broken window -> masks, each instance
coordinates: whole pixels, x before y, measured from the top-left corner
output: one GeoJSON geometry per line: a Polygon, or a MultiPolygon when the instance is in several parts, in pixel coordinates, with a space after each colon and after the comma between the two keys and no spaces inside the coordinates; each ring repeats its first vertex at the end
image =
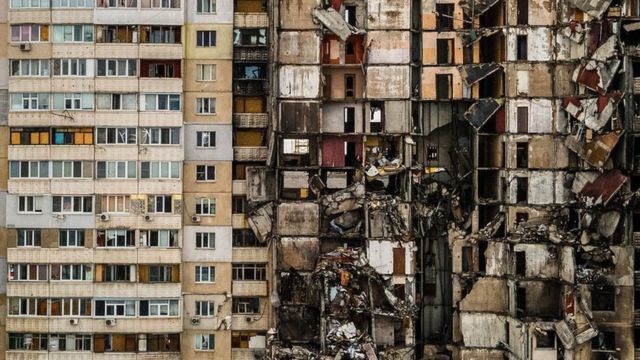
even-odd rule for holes
{"type": "Polygon", "coordinates": [[[516,185],[517,189],[516,190],[516,202],[519,203],[527,203],[528,201],[528,178],[526,177],[517,177],[516,180],[517,184],[516,185]]]}
{"type": "Polygon", "coordinates": [[[609,331],[598,330],[598,335],[592,339],[592,351],[607,350],[616,350],[615,332],[609,331]]]}
{"type": "Polygon", "coordinates": [[[356,26],[356,6],[352,5],[348,5],[350,6],[345,6],[345,10],[344,15],[345,20],[349,25],[356,26]]]}
{"type": "Polygon", "coordinates": [[[345,107],[344,110],[344,132],[347,133],[351,133],[355,132],[355,108],[353,107],[345,107]]]}
{"type": "Polygon", "coordinates": [[[383,114],[384,102],[372,102],[370,109],[371,114],[370,115],[370,132],[372,133],[381,132],[383,128],[383,114]]]}
{"type": "Polygon", "coordinates": [[[517,109],[517,132],[520,133],[527,133],[528,131],[528,107],[524,106],[518,106],[517,109]]]}
{"type": "Polygon", "coordinates": [[[453,39],[437,39],[437,64],[444,65],[453,63],[453,39]]]}
{"type": "Polygon", "coordinates": [[[516,212],[516,224],[518,224],[522,222],[525,222],[529,220],[529,214],[525,212],[516,212]]]}
{"type": "Polygon", "coordinates": [[[452,74],[436,74],[436,99],[452,99],[452,74]]]}
{"type": "Polygon", "coordinates": [[[527,35],[517,35],[517,39],[516,60],[527,60],[527,35]]]}
{"type": "Polygon", "coordinates": [[[439,30],[448,30],[453,29],[453,22],[454,4],[436,4],[437,22],[435,27],[439,30]]]}
{"type": "Polygon", "coordinates": [[[527,275],[526,274],[526,252],[522,251],[517,251],[515,252],[516,258],[516,275],[523,276],[527,275]]]}
{"type": "Polygon", "coordinates": [[[545,331],[541,330],[535,333],[536,341],[536,349],[556,349],[556,335],[555,331],[549,330],[545,331]]]}
{"type": "Polygon", "coordinates": [[[517,0],[517,25],[528,25],[528,13],[529,5],[528,0],[517,0]]]}
{"type": "Polygon", "coordinates": [[[283,153],[288,154],[301,155],[309,153],[309,139],[283,139],[283,153]]]}
{"type": "Polygon", "coordinates": [[[473,271],[473,248],[470,246],[463,246],[462,249],[462,272],[469,272],[473,271]]]}
{"type": "Polygon", "coordinates": [[[427,149],[427,160],[436,161],[438,160],[438,148],[435,146],[428,146],[427,149]]]}
{"type": "Polygon", "coordinates": [[[526,288],[522,287],[518,287],[517,289],[516,298],[516,311],[518,318],[521,318],[525,316],[526,312],[526,302],[527,304],[526,295],[526,288]]]}
{"type": "Polygon", "coordinates": [[[266,281],[266,264],[232,264],[232,281],[266,281]]]}
{"type": "Polygon", "coordinates": [[[356,79],[355,78],[355,74],[346,74],[344,75],[345,87],[345,98],[351,98],[355,97],[355,83],[356,79]]]}
{"type": "Polygon", "coordinates": [[[261,342],[256,338],[260,337],[264,338],[264,335],[260,335],[258,332],[252,331],[232,331],[232,348],[240,348],[247,349],[251,347],[254,347],[253,342],[261,342]]]}
{"type": "Polygon", "coordinates": [[[591,309],[594,311],[615,311],[615,288],[611,286],[605,286],[598,288],[591,290],[591,309]]]}
{"type": "Polygon", "coordinates": [[[234,46],[263,46],[267,45],[267,29],[263,28],[259,29],[250,29],[245,28],[241,29],[234,29],[234,46]]]}
{"type": "Polygon", "coordinates": [[[254,247],[265,246],[267,243],[260,243],[255,235],[252,230],[242,229],[233,229],[232,236],[232,247],[254,247]]]}
{"type": "Polygon", "coordinates": [[[518,142],[516,145],[516,162],[517,168],[528,168],[528,143],[526,142],[518,142]]]}
{"type": "Polygon", "coordinates": [[[246,196],[242,195],[244,196],[233,196],[232,199],[232,213],[235,214],[242,214],[246,213],[246,209],[247,203],[246,196]]]}

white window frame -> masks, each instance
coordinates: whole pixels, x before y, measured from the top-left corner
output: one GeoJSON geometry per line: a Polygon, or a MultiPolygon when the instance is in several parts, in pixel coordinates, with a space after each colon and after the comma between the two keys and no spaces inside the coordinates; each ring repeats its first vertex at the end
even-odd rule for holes
{"type": "Polygon", "coordinates": [[[141,94],[140,99],[140,107],[141,111],[182,111],[182,100],[180,94],[141,94]],[[179,106],[173,109],[171,104],[177,101],[179,106]],[[160,108],[161,99],[167,107],[160,108]],[[147,104],[151,105],[153,106],[148,107],[147,104]]]}
{"type": "Polygon", "coordinates": [[[49,8],[49,0],[11,0],[10,4],[10,8],[13,9],[42,8],[49,8]]]}
{"type": "Polygon", "coordinates": [[[173,317],[180,316],[179,304],[179,300],[175,299],[152,299],[148,301],[148,317],[173,317]]]}
{"type": "Polygon", "coordinates": [[[199,148],[215,148],[216,146],[216,131],[197,131],[196,134],[196,147],[199,148]]]}
{"type": "Polygon", "coordinates": [[[149,145],[180,145],[180,128],[176,127],[170,127],[166,128],[162,127],[148,127],[144,128],[140,128],[140,144],[149,145]],[[178,142],[174,142],[175,139],[178,142]],[[168,140],[169,142],[163,141],[168,140]]]}
{"type": "Polygon", "coordinates": [[[25,196],[18,196],[18,213],[29,214],[41,214],[42,210],[43,196],[38,196],[29,195],[25,196]]]}
{"type": "Polygon", "coordinates": [[[145,246],[149,247],[158,248],[174,248],[178,246],[178,230],[172,229],[154,229],[152,230],[142,230],[146,237],[146,242],[145,246]],[[158,244],[152,244],[152,237],[156,237],[156,240],[153,240],[158,244]],[[171,245],[173,241],[173,246],[171,245]]]}
{"type": "Polygon", "coordinates": [[[89,73],[87,65],[87,59],[77,58],[67,58],[63,59],[53,59],[52,70],[52,75],[55,77],[87,77],[89,73]]]}
{"type": "Polygon", "coordinates": [[[291,155],[304,155],[309,153],[310,143],[309,139],[299,139],[295,138],[293,139],[283,139],[283,153],[291,155]]]}
{"type": "Polygon", "coordinates": [[[149,195],[147,198],[148,203],[147,204],[147,212],[153,214],[169,214],[173,213],[173,199],[171,195],[149,195]],[[165,211],[166,205],[170,205],[169,206],[170,211],[165,211]],[[161,202],[161,207],[158,207],[158,202],[161,202]],[[157,210],[160,208],[162,211],[157,210]]]}
{"type": "Polygon", "coordinates": [[[195,249],[215,249],[216,232],[195,232],[195,249]]]}
{"type": "Polygon", "coordinates": [[[215,266],[201,266],[197,265],[195,268],[195,275],[194,279],[195,283],[215,283],[215,266]]]}
{"type": "Polygon", "coordinates": [[[142,161],[140,164],[140,179],[180,179],[180,162],[174,161],[142,161]]]}
{"type": "Polygon", "coordinates": [[[214,317],[216,312],[215,309],[215,303],[214,301],[206,300],[197,300],[199,301],[195,301],[195,312],[196,316],[207,317],[214,317]]]}
{"type": "Polygon", "coordinates": [[[57,110],[94,110],[94,93],[52,93],[52,109],[57,110]]]}
{"type": "Polygon", "coordinates": [[[16,232],[17,237],[16,242],[16,246],[21,248],[26,247],[41,247],[42,235],[40,229],[34,229],[17,229],[16,232]]]}
{"type": "Polygon", "coordinates": [[[42,41],[40,36],[42,31],[41,27],[47,25],[35,24],[17,24],[15,25],[11,25],[10,29],[10,36],[11,42],[16,43],[37,43],[42,41]],[[23,33],[21,29],[25,27],[29,29],[28,39],[23,38],[22,35],[23,33]],[[14,29],[18,29],[18,34],[19,40],[15,40],[13,35],[14,29]],[[34,30],[38,31],[37,32],[37,36],[34,36],[34,30]]]}
{"type": "Polygon", "coordinates": [[[9,281],[48,281],[50,276],[49,265],[43,264],[16,263],[18,264],[8,264],[8,273],[9,281]],[[35,267],[35,275],[36,279],[31,279],[31,273],[32,267],[35,267]],[[45,269],[45,278],[40,278],[41,273],[40,269],[45,269]]]}
{"type": "Polygon", "coordinates": [[[216,216],[216,197],[206,198],[204,197],[196,199],[196,209],[195,211],[196,215],[205,216],[216,216]],[[206,212],[204,212],[205,210],[206,208],[206,212]]]}
{"type": "Polygon", "coordinates": [[[126,229],[104,229],[104,248],[131,248],[135,247],[135,233],[130,231],[126,229]],[[112,244],[109,244],[111,240],[112,244]],[[120,241],[124,241],[121,244],[120,241]],[[122,236],[122,240],[120,239],[122,236]]]}
{"type": "Polygon", "coordinates": [[[120,318],[125,317],[135,317],[137,313],[137,305],[135,300],[104,299],[95,299],[93,304],[93,316],[101,318],[104,317],[116,317],[120,318]],[[97,308],[96,303],[99,301],[104,301],[104,315],[98,315],[96,312],[97,308]],[[118,313],[118,309],[122,309],[122,313],[120,316],[118,313]]]}
{"type": "Polygon", "coordinates": [[[96,59],[96,77],[137,77],[137,59],[96,59]],[[104,71],[100,70],[104,66],[104,71]]]}
{"type": "Polygon", "coordinates": [[[197,30],[196,33],[196,47],[202,48],[207,47],[217,47],[217,32],[214,30],[197,30]]]}
{"type": "Polygon", "coordinates": [[[69,214],[74,213],[89,214],[93,213],[93,196],[65,195],[53,195],[52,198],[52,213],[64,213],[69,214]],[[54,209],[54,203],[56,200],[59,201],[59,209],[54,209]],[[87,199],[89,202],[89,209],[86,209],[85,206],[87,199]],[[70,208],[65,208],[65,203],[70,204],[70,208]],[[76,211],[76,208],[79,206],[80,211],[76,211]]]}
{"type": "Polygon", "coordinates": [[[85,245],[85,234],[83,229],[59,229],[58,236],[59,237],[58,246],[61,248],[83,248],[85,245]],[[63,237],[66,238],[63,245],[63,237]]]}
{"type": "Polygon", "coordinates": [[[49,35],[52,42],[55,43],[93,43],[95,40],[95,30],[93,24],[53,24],[49,35]],[[80,26],[80,36],[81,40],[76,40],[77,38],[76,30],[78,30],[78,26],[80,26]],[[61,39],[56,36],[56,32],[61,32],[61,33],[62,39],[61,39]],[[70,34],[71,39],[65,38],[70,34]]]}
{"type": "MultiPolygon", "coordinates": [[[[196,81],[217,81],[217,64],[196,64],[196,71],[197,77],[196,81]],[[208,77],[205,75],[209,75],[208,77]]],[[[212,0],[210,1],[216,1],[212,0]]]]}
{"type": "Polygon", "coordinates": [[[20,298],[9,298],[8,311],[8,316],[33,317],[38,317],[36,316],[44,317],[49,315],[49,302],[47,298],[18,297],[20,298]],[[38,315],[38,303],[43,301],[46,303],[47,310],[45,315],[38,315]],[[10,313],[13,307],[11,303],[15,301],[19,302],[18,309],[18,313],[10,313]],[[23,308],[25,308],[26,312],[22,312],[23,308]],[[33,313],[30,312],[33,310],[33,313]]]}
{"type": "Polygon", "coordinates": [[[214,351],[215,349],[215,335],[213,334],[195,334],[195,344],[194,346],[196,351],[214,351]]]}
{"type": "Polygon", "coordinates": [[[92,270],[91,265],[85,264],[57,264],[52,266],[60,266],[59,280],[51,279],[51,281],[93,281],[92,270]],[[63,274],[65,273],[65,268],[67,273],[68,278],[63,278],[63,274]]]}
{"type": "Polygon", "coordinates": [[[137,175],[137,170],[136,161],[96,161],[96,179],[135,179],[137,175]],[[99,176],[99,169],[101,164],[104,164],[104,176],[102,177],[99,176]]]}
{"type": "Polygon", "coordinates": [[[98,127],[100,128],[96,128],[96,132],[95,143],[103,145],[133,145],[137,144],[137,130],[135,127],[127,128],[102,128],[98,127]]]}
{"type": "Polygon", "coordinates": [[[117,214],[124,214],[129,213],[130,209],[130,195],[102,195],[101,200],[100,198],[101,203],[102,211],[106,213],[117,214]],[[113,210],[111,207],[113,202],[113,210]]]}
{"type": "Polygon", "coordinates": [[[11,111],[44,111],[49,110],[50,106],[50,93],[11,93],[11,111]]]}
{"type": "Polygon", "coordinates": [[[49,77],[51,73],[50,64],[50,59],[11,59],[10,75],[13,77],[49,77]],[[16,65],[17,63],[17,72],[13,70],[16,65]]]}
{"type": "Polygon", "coordinates": [[[201,115],[216,115],[216,98],[212,97],[208,97],[206,98],[196,98],[196,114],[201,115]]]}
{"type": "Polygon", "coordinates": [[[216,166],[214,165],[206,164],[202,164],[200,165],[196,165],[196,182],[215,182],[216,180],[216,166]],[[210,171],[208,170],[213,169],[213,174],[212,178],[209,178],[210,171]]]}
{"type": "Polygon", "coordinates": [[[91,178],[93,173],[86,173],[85,164],[89,171],[92,169],[92,164],[87,163],[89,162],[77,161],[56,160],[51,162],[51,170],[52,178],[59,179],[68,179],[91,178]],[[56,176],[56,169],[57,165],[60,165],[60,176],[56,176]],[[80,172],[80,176],[76,176],[76,167],[79,163],[80,172]]]}
{"type": "Polygon", "coordinates": [[[55,8],[94,8],[95,6],[95,0],[52,0],[52,7],[55,8]]]}

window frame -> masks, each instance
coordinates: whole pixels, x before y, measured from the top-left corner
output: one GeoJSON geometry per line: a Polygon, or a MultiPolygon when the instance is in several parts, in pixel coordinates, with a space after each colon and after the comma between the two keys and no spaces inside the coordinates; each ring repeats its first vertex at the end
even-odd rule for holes
{"type": "Polygon", "coordinates": [[[196,199],[195,214],[201,216],[216,216],[216,197],[202,197],[196,199]],[[207,212],[203,211],[207,208],[207,212]]]}
{"type": "Polygon", "coordinates": [[[212,284],[216,282],[216,275],[215,266],[210,266],[196,265],[194,269],[195,269],[195,273],[194,282],[197,283],[208,283],[212,284]],[[207,280],[203,280],[203,275],[206,275],[207,280]]]}

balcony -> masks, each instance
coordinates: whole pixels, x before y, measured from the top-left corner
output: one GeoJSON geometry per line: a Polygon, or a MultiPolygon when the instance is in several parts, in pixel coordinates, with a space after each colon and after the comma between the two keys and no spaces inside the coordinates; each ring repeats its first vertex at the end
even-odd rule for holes
{"type": "Polygon", "coordinates": [[[269,20],[267,12],[236,12],[234,15],[234,27],[240,28],[244,27],[249,28],[265,28],[269,26],[269,20]]]}
{"type": "Polygon", "coordinates": [[[633,90],[634,94],[640,94],[640,77],[635,77],[634,79],[633,86],[633,90]]]}
{"type": "Polygon", "coordinates": [[[245,214],[232,214],[232,228],[237,229],[245,229],[249,227],[246,216],[245,214]]]}
{"type": "Polygon", "coordinates": [[[232,194],[235,195],[246,195],[247,191],[246,180],[233,180],[232,185],[232,194]]]}
{"type": "Polygon", "coordinates": [[[267,314],[246,314],[244,315],[233,315],[232,320],[232,329],[237,330],[267,330],[269,327],[268,317],[267,314]]]}
{"type": "Polygon", "coordinates": [[[266,161],[268,154],[268,148],[265,146],[234,146],[234,161],[266,161]]]}
{"type": "Polygon", "coordinates": [[[234,52],[233,57],[234,61],[249,62],[264,62],[268,61],[269,56],[269,52],[267,48],[246,48],[238,47],[234,48],[234,52]]]}
{"type": "Polygon", "coordinates": [[[235,113],[233,116],[233,125],[237,128],[267,128],[269,124],[269,113],[235,113]]]}
{"type": "Polygon", "coordinates": [[[234,95],[247,96],[261,96],[265,95],[269,93],[269,83],[263,79],[259,79],[257,80],[242,80],[234,81],[233,90],[234,95]]]}
{"type": "Polygon", "coordinates": [[[232,281],[232,294],[237,297],[244,296],[267,296],[268,292],[268,287],[266,281],[232,281]]]}
{"type": "Polygon", "coordinates": [[[260,263],[269,261],[269,252],[267,247],[248,247],[244,248],[232,248],[232,256],[233,262],[243,263],[260,263]]]}

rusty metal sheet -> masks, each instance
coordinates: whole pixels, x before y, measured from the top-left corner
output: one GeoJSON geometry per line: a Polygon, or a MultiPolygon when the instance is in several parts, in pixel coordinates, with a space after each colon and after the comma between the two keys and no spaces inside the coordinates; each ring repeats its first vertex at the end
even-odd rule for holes
{"type": "Polygon", "coordinates": [[[487,63],[478,65],[474,64],[468,65],[463,65],[458,67],[461,77],[466,86],[470,86],[479,81],[483,79],[497,71],[501,69],[501,66],[497,64],[487,63]]]}
{"type": "Polygon", "coordinates": [[[502,106],[504,103],[504,99],[481,99],[470,106],[468,110],[465,112],[464,117],[476,130],[480,129],[502,106]]]}

